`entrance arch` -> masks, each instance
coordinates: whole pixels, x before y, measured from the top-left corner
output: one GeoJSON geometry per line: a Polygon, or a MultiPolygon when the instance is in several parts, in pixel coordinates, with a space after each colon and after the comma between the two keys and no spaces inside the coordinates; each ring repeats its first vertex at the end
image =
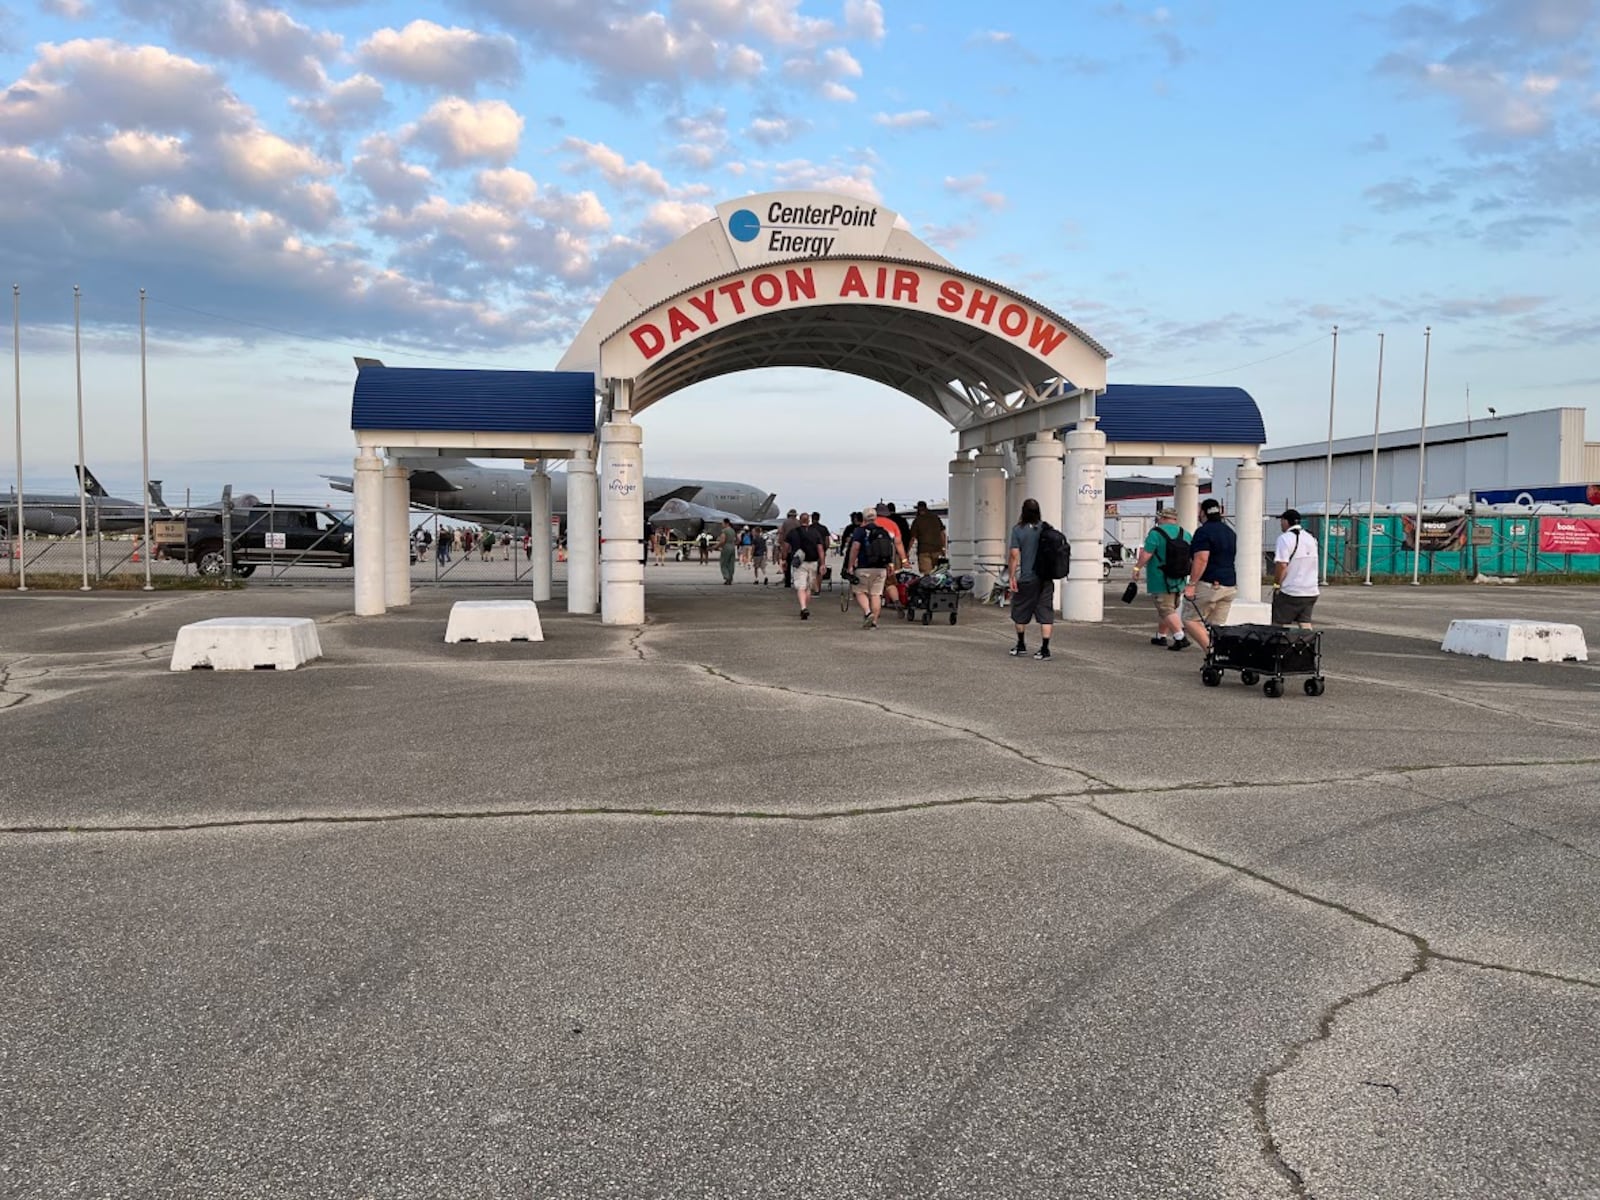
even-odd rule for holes
{"type": "MultiPolygon", "coordinates": [[[[1029,491],[1075,544],[1073,553],[1099,556],[1101,520],[1062,524],[1063,447],[1052,430],[1071,421],[1092,421],[1095,396],[1105,389],[1108,351],[1068,319],[1014,290],[956,267],[919,240],[887,208],[828,193],[775,193],[728,202],[707,222],[615,281],[558,367],[594,371],[601,400],[599,483],[604,540],[600,553],[601,616],[607,624],[638,624],[644,619],[642,432],[632,416],[684,387],[735,372],[778,366],[816,367],[856,375],[895,388],[934,411],[957,432],[1037,409],[1054,423],[1036,427],[1027,465],[1029,491]]],[[[951,565],[989,577],[1002,557],[1006,517],[1004,464],[998,444],[951,463],[951,565]]],[[[1103,476],[1103,452],[1090,435],[1077,450],[1077,468],[1099,453],[1098,475],[1103,476]]]]}

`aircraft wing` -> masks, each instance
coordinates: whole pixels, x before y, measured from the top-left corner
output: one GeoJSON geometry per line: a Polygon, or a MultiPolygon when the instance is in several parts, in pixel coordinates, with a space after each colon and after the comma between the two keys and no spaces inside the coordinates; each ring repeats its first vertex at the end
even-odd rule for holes
{"type": "Polygon", "coordinates": [[[437,493],[450,492],[461,490],[459,486],[435,470],[412,468],[409,480],[409,486],[414,491],[437,493]]]}

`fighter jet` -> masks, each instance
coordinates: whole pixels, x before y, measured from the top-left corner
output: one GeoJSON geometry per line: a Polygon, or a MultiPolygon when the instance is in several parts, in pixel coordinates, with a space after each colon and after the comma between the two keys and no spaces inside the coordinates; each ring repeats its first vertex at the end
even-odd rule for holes
{"type": "MultiPolygon", "coordinates": [[[[468,515],[477,523],[513,527],[528,521],[530,470],[480,467],[464,459],[428,458],[402,461],[410,470],[410,499],[416,508],[468,515]]],[[[776,495],[740,482],[646,476],[644,483],[645,514],[648,521],[667,501],[678,500],[715,508],[719,524],[724,511],[741,524],[774,516],[776,495]]],[[[550,474],[552,514],[565,520],[567,473],[558,471],[550,474]]],[[[324,475],[335,491],[352,492],[352,477],[324,475]]]]}
{"type": "MultiPolygon", "coordinates": [[[[78,533],[80,526],[80,498],[78,494],[26,492],[22,497],[22,523],[25,530],[47,535],[64,536],[78,533]]],[[[90,471],[84,469],[80,477],[87,500],[88,527],[91,531],[97,528],[107,532],[137,530],[143,527],[144,511],[142,503],[110,496],[90,471]]],[[[0,511],[0,525],[8,534],[14,531],[17,520],[17,496],[14,488],[5,499],[4,511],[0,511]]],[[[164,507],[152,506],[151,518],[168,515],[164,507]]],[[[160,481],[152,481],[155,495],[159,495],[160,481]]]]}
{"type": "Polygon", "coordinates": [[[704,529],[718,530],[725,519],[737,526],[752,526],[758,528],[778,528],[781,524],[774,510],[770,515],[759,519],[753,519],[731,512],[677,498],[671,498],[662,503],[657,511],[647,519],[650,525],[688,539],[696,538],[704,529]]]}

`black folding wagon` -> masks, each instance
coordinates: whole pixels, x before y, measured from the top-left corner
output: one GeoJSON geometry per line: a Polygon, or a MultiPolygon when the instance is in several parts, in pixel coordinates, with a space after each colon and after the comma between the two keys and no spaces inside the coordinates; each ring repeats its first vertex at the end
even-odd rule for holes
{"type": "Polygon", "coordinates": [[[1310,696],[1321,696],[1325,689],[1321,658],[1321,631],[1268,625],[1246,624],[1208,628],[1211,646],[1201,667],[1202,682],[1209,687],[1220,686],[1226,671],[1237,671],[1246,687],[1263,681],[1263,695],[1277,699],[1285,694],[1287,676],[1304,674],[1304,692],[1310,696]]]}

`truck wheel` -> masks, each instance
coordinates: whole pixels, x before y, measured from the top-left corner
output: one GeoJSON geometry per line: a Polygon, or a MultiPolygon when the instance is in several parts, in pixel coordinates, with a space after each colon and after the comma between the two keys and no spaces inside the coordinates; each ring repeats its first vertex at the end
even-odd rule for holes
{"type": "Polygon", "coordinates": [[[216,543],[205,543],[195,548],[195,561],[198,573],[202,576],[210,578],[221,578],[227,569],[222,546],[216,543]]]}

